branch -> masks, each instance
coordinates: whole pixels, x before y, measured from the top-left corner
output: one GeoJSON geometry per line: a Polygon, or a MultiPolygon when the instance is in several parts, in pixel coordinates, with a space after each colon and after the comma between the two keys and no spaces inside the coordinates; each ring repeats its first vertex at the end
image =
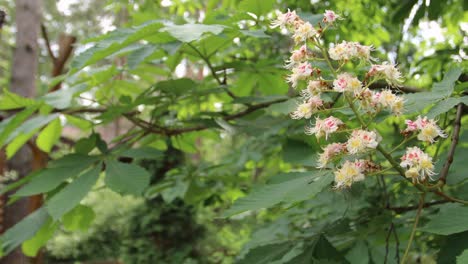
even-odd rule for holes
{"type": "Polygon", "coordinates": [[[49,57],[52,59],[54,66],[56,63],[57,59],[54,54],[51,48],[51,47],[48,35],[47,30],[44,24],[41,24],[41,28],[42,36],[44,39],[46,46],[49,57]]]}
{"type": "MultiPolygon", "coordinates": [[[[397,207],[393,207],[389,206],[385,209],[391,210],[399,214],[409,211],[410,211],[418,209],[419,205],[413,205],[415,206],[397,207]]],[[[438,200],[432,202],[424,203],[423,208],[427,208],[432,206],[435,205],[447,203],[451,202],[455,202],[454,201],[446,200],[438,200]]]]}
{"type": "MultiPolygon", "coordinates": [[[[123,114],[127,119],[136,125],[150,132],[150,133],[166,135],[167,136],[172,136],[190,132],[199,131],[204,130],[210,127],[206,125],[202,125],[190,127],[180,128],[170,128],[158,126],[157,124],[153,124],[141,119],[137,118],[130,114],[123,114]]],[[[286,101],[288,99],[279,99],[272,101],[258,104],[247,107],[244,111],[229,115],[223,117],[223,120],[227,121],[236,119],[247,115],[257,110],[270,106],[270,105],[286,101]]]]}
{"type": "Polygon", "coordinates": [[[461,126],[461,120],[463,113],[463,103],[459,103],[461,104],[458,104],[457,109],[456,118],[454,122],[454,129],[452,137],[452,141],[447,159],[441,171],[439,179],[439,182],[446,183],[446,179],[448,175],[449,170],[454,158],[455,150],[458,143],[460,130],[461,126]]]}

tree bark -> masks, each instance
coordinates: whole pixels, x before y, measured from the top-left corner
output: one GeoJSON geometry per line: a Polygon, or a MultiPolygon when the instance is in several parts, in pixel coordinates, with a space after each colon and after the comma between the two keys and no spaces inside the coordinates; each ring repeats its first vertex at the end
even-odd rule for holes
{"type": "MultiPolygon", "coordinates": [[[[37,42],[40,26],[40,14],[41,0],[16,0],[16,47],[14,51],[13,58],[11,85],[11,91],[26,97],[34,97],[36,93],[36,81],[38,58],[38,46],[37,42]]],[[[26,144],[12,159],[7,162],[8,170],[16,170],[21,178],[31,172],[33,161],[31,150],[26,144]]],[[[28,199],[22,199],[5,208],[4,223],[6,229],[14,225],[22,219],[28,214],[30,205],[28,199]]],[[[0,263],[10,264],[29,263],[29,258],[22,254],[21,249],[16,249],[8,255],[1,259],[0,263]]]]}

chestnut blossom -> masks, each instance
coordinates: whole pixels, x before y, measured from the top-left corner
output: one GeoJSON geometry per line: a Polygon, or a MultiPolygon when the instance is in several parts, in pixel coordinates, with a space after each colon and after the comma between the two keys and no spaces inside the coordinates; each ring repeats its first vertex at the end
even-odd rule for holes
{"type": "Polygon", "coordinates": [[[374,131],[358,130],[354,130],[351,135],[347,142],[346,147],[349,153],[351,154],[355,154],[363,152],[366,149],[375,149],[381,139],[374,131]]]}
{"type": "Polygon", "coordinates": [[[291,118],[296,119],[303,119],[301,118],[309,119],[312,115],[314,113],[321,107],[323,106],[323,102],[319,96],[312,96],[307,101],[303,103],[298,105],[297,109],[292,113],[291,114],[291,118]]]}
{"type": "Polygon", "coordinates": [[[303,22],[305,23],[300,23],[294,32],[293,36],[291,37],[294,39],[295,43],[299,43],[304,42],[313,37],[317,35],[317,30],[308,22],[303,22]]]}
{"type": "Polygon", "coordinates": [[[299,64],[308,58],[308,50],[306,45],[302,45],[299,49],[292,51],[292,54],[285,67],[285,68],[290,69],[294,67],[295,65],[299,64]]]}
{"type": "Polygon", "coordinates": [[[340,189],[349,187],[355,182],[364,180],[365,178],[364,171],[365,173],[365,167],[364,165],[365,161],[359,160],[353,161],[355,162],[347,161],[342,165],[342,167],[334,172],[335,176],[335,188],[340,189]]]}
{"type": "Polygon", "coordinates": [[[294,89],[297,85],[299,80],[304,80],[309,77],[310,77],[314,70],[309,62],[305,62],[298,65],[292,69],[292,73],[291,74],[287,79],[287,81],[291,83],[291,84],[294,89]]]}
{"type": "Polygon", "coordinates": [[[447,135],[444,132],[436,123],[435,119],[429,119],[426,117],[421,118],[419,115],[415,121],[410,120],[406,120],[407,127],[404,132],[411,132],[420,130],[417,136],[418,139],[425,142],[433,143],[435,142],[435,138],[439,136],[446,139],[447,135]]]}
{"type": "Polygon", "coordinates": [[[299,18],[294,10],[291,12],[288,8],[288,12],[284,13],[278,15],[276,20],[275,20],[271,23],[271,27],[273,28],[280,27],[281,29],[285,29],[288,25],[292,25],[299,18]]]}
{"type": "Polygon", "coordinates": [[[353,59],[370,60],[374,59],[370,56],[370,52],[374,50],[372,46],[365,46],[360,44],[356,42],[348,42],[344,41],[341,43],[337,44],[333,47],[329,48],[329,55],[331,59],[335,60],[348,61],[353,59]]]}
{"type": "Polygon", "coordinates": [[[329,135],[337,131],[344,123],[339,119],[332,116],[331,116],[324,119],[320,119],[319,117],[316,118],[316,122],[314,127],[306,127],[305,133],[309,135],[315,134],[316,138],[320,139],[324,134],[327,141],[329,135]]]}
{"type": "Polygon", "coordinates": [[[312,97],[310,96],[318,95],[323,91],[324,91],[328,89],[327,83],[321,79],[316,79],[318,80],[311,80],[308,82],[307,89],[302,90],[300,93],[301,96],[306,99],[312,97]]]}
{"type": "Polygon", "coordinates": [[[336,91],[341,92],[345,92],[347,91],[357,93],[362,89],[362,83],[355,77],[348,73],[343,73],[338,75],[336,80],[334,80],[333,85],[333,89],[336,91]]]}
{"type": "Polygon", "coordinates": [[[333,11],[331,10],[325,10],[323,21],[324,23],[333,24],[333,22],[337,20],[342,18],[333,11]]]}
{"type": "Polygon", "coordinates": [[[372,65],[370,69],[367,74],[367,76],[373,76],[377,78],[382,78],[386,80],[388,84],[392,85],[393,86],[399,86],[402,82],[403,80],[402,75],[398,68],[397,69],[396,64],[391,63],[387,62],[385,62],[379,65],[372,65]]]}
{"type": "Polygon", "coordinates": [[[319,154],[318,163],[318,168],[325,168],[329,161],[335,157],[345,152],[346,148],[345,144],[341,143],[332,143],[323,148],[323,153],[319,154]]]}
{"type": "Polygon", "coordinates": [[[431,178],[431,176],[435,175],[433,162],[431,157],[427,154],[417,147],[408,147],[406,153],[401,157],[401,161],[400,166],[406,169],[405,176],[408,178],[412,178],[413,182],[425,181],[427,177],[431,178]]]}
{"type": "Polygon", "coordinates": [[[384,90],[382,91],[374,94],[375,102],[381,103],[380,104],[384,107],[388,108],[396,115],[401,115],[404,109],[404,99],[401,97],[394,94],[389,90],[384,90]]]}

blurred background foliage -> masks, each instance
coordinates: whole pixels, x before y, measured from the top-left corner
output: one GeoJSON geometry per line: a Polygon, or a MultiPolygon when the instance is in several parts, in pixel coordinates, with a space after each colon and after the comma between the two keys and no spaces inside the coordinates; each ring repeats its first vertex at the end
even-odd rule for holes
{"type": "MultiPolygon", "coordinates": [[[[98,113],[65,112],[64,136],[76,143],[60,143],[51,155],[55,159],[84,148],[99,133],[109,146],[114,158],[128,150],[130,141],[141,148],[138,153],[127,154],[150,173],[150,183],[141,196],[118,194],[107,186],[103,174],[80,204],[70,212],[87,218],[72,225],[60,225],[46,244],[46,263],[96,263],[107,261],[130,263],[395,263],[406,245],[414,216],[414,210],[390,210],[384,206],[403,207],[417,204],[418,194],[402,180],[375,177],[342,192],[300,184],[289,192],[290,179],[301,179],[304,172],[314,170],[315,155],[321,150],[315,139],[303,134],[303,123],[291,121],[287,114],[295,107],[295,92],[285,82],[284,60],[289,56],[291,44],[287,36],[269,26],[277,11],[295,10],[310,21],[317,23],[326,9],[335,10],[346,18],[325,36],[324,42],[358,41],[376,48],[375,57],[397,62],[405,76],[405,85],[429,91],[433,83],[441,81],[445,73],[456,64],[466,71],[468,17],[466,1],[378,0],[293,1],[283,0],[208,0],[61,1],[43,0],[42,21],[55,50],[60,33],[76,36],[75,55],[64,77],[63,90],[76,96],[64,109],[98,108],[105,110],[98,113]],[[255,210],[229,209],[235,200],[266,187],[276,195],[258,198],[255,210]],[[150,124],[155,133],[146,133],[136,125],[148,126],[124,117],[132,111],[139,111],[139,117],[150,124]],[[268,104],[237,118],[228,117],[264,103],[268,104]],[[188,23],[198,23],[212,27],[185,26],[188,23]]],[[[418,232],[412,258],[414,263],[452,263],[468,245],[467,231],[442,235],[435,232],[418,232]]],[[[0,38],[0,87],[8,88],[12,48],[14,44],[14,2],[7,0],[0,5],[9,15],[0,38]]],[[[450,192],[467,200],[466,167],[461,159],[467,151],[467,132],[462,130],[462,140],[449,178],[450,192]]],[[[39,95],[44,95],[57,79],[49,76],[53,68],[42,36],[38,79],[39,95]]],[[[382,121],[379,131],[387,141],[398,143],[401,118],[393,117],[382,121]]],[[[447,210],[463,210],[454,205],[440,205],[424,210],[422,226],[447,210]]],[[[450,107],[439,114],[449,133],[456,113],[450,107]]],[[[441,153],[437,162],[441,168],[450,142],[445,141],[429,151],[441,153]]],[[[105,153],[98,143],[91,143],[90,149],[82,153],[105,153]]],[[[467,88],[463,83],[455,85],[455,93],[461,93],[467,88]]],[[[429,101],[419,111],[428,112],[429,101]]],[[[326,180],[321,186],[330,186],[332,180],[326,180]]]]}

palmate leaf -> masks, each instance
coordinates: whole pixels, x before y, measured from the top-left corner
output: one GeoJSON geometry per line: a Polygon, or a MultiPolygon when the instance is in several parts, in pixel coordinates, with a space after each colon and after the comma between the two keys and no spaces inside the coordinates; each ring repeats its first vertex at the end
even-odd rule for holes
{"type": "Polygon", "coordinates": [[[314,172],[300,173],[287,173],[281,175],[282,181],[278,180],[273,183],[264,186],[252,191],[250,195],[239,199],[234,202],[233,206],[224,213],[225,218],[226,217],[241,213],[246,211],[272,207],[273,206],[283,202],[286,203],[293,203],[305,200],[315,195],[331,184],[333,180],[329,171],[312,171],[314,172]]]}

